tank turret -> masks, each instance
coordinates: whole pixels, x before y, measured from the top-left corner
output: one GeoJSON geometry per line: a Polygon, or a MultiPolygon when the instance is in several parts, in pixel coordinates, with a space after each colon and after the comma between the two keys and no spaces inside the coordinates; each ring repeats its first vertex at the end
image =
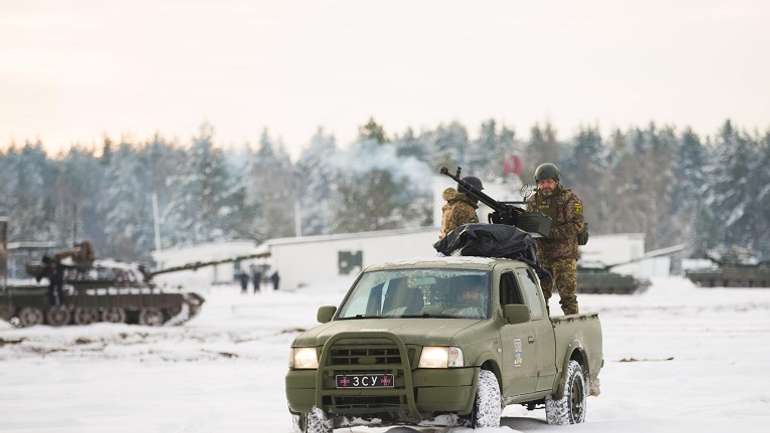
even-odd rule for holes
{"type": "Polygon", "coordinates": [[[609,264],[595,261],[591,262],[585,261],[579,262],[577,268],[577,292],[582,293],[607,294],[632,294],[644,292],[651,284],[650,280],[635,277],[631,275],[613,272],[614,268],[652,258],[670,255],[683,250],[685,245],[681,244],[648,252],[644,255],[633,259],[617,263],[609,264]]]}
{"type": "Polygon", "coordinates": [[[770,288],[770,260],[759,261],[751,251],[744,249],[732,248],[725,254],[719,255],[713,252],[705,254],[705,258],[713,263],[712,267],[685,271],[685,276],[698,286],[705,287],[738,287],[752,288],[757,287],[770,288]]]}
{"type": "Polygon", "coordinates": [[[602,262],[579,262],[577,269],[577,293],[609,294],[629,294],[640,293],[646,290],[650,284],[650,280],[635,278],[635,276],[612,272],[612,268],[635,262],[636,260],[629,261],[608,265],[602,262]]]}

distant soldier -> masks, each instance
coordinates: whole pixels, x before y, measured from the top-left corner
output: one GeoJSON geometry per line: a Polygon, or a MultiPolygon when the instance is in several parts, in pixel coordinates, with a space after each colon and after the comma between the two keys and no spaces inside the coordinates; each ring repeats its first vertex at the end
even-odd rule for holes
{"type": "Polygon", "coordinates": [[[90,242],[86,240],[75,244],[72,249],[61,251],[56,253],[53,258],[45,256],[42,261],[49,270],[49,288],[48,293],[50,305],[57,306],[61,305],[63,301],[63,290],[65,275],[65,266],[74,267],[78,273],[84,273],[93,263],[95,259],[94,251],[90,242]]]}
{"type": "Polygon", "coordinates": [[[278,271],[276,270],[271,276],[270,278],[273,285],[273,290],[279,290],[280,278],[278,271]]]}
{"type": "MultiPolygon", "coordinates": [[[[444,190],[443,197],[447,202],[442,208],[442,222],[439,234],[439,239],[443,239],[446,235],[454,229],[462,225],[479,222],[476,212],[478,208],[478,202],[469,196],[462,186],[458,186],[457,190],[451,187],[444,190]]],[[[483,189],[481,180],[475,177],[469,176],[461,179],[479,190],[483,189]]]]}
{"type": "Polygon", "coordinates": [[[250,269],[253,286],[253,288],[255,295],[259,290],[260,292],[262,275],[258,268],[255,264],[251,264],[249,268],[250,269]]]}
{"type": "Polygon", "coordinates": [[[553,219],[549,237],[544,239],[538,239],[538,257],[544,268],[550,272],[551,277],[541,281],[544,295],[547,304],[555,285],[559,293],[561,307],[565,315],[578,314],[578,304],[576,294],[576,262],[578,258],[578,235],[584,227],[583,204],[574,192],[560,185],[558,167],[551,163],[543,163],[535,170],[536,192],[527,199],[527,211],[540,211],[553,219]]]}
{"type": "Polygon", "coordinates": [[[249,275],[246,271],[239,270],[237,274],[236,273],[236,277],[240,283],[241,287],[241,293],[243,294],[247,294],[248,292],[249,275]]]}

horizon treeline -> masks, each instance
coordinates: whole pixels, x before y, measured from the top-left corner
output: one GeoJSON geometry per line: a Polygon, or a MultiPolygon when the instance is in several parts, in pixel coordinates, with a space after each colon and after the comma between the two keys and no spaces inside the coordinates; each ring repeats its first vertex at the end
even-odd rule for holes
{"type": "Polygon", "coordinates": [[[727,120],[714,134],[702,135],[692,130],[654,124],[615,130],[604,137],[596,126],[584,125],[573,136],[561,137],[549,123],[533,125],[525,135],[490,118],[472,131],[460,122],[450,122],[431,129],[391,132],[370,117],[352,144],[343,147],[320,127],[311,138],[296,161],[292,161],[283,144],[265,130],[257,142],[234,148],[217,146],[213,125],[203,124],[189,142],[179,143],[157,134],[145,140],[105,138],[100,148],[74,146],[52,158],[39,141],[10,146],[0,151],[0,215],[9,217],[10,241],[54,241],[65,247],[82,238],[92,241],[99,256],[127,260],[148,261],[156,244],[154,224],[158,223],[162,249],[213,241],[248,239],[258,242],[272,238],[426,226],[432,224],[432,176],[442,166],[463,166],[463,173],[489,181],[531,184],[534,167],[543,162],[556,162],[562,170],[562,183],[576,191],[582,200],[592,234],[644,232],[648,250],[685,242],[689,255],[698,256],[709,250],[739,247],[752,250],[761,258],[770,259],[770,131],[744,130],[727,120]],[[514,172],[504,162],[516,155],[524,168],[514,172]]]}

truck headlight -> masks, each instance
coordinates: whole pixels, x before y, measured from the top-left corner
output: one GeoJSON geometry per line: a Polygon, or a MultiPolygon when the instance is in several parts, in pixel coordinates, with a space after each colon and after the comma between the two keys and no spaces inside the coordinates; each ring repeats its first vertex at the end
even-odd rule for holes
{"type": "Polygon", "coordinates": [[[418,366],[418,368],[438,368],[459,367],[463,367],[464,365],[463,353],[461,349],[456,347],[424,347],[422,350],[418,366]]]}
{"type": "Polygon", "coordinates": [[[318,364],[317,353],[315,348],[292,348],[290,352],[289,363],[289,368],[300,369],[318,369],[318,364]]]}

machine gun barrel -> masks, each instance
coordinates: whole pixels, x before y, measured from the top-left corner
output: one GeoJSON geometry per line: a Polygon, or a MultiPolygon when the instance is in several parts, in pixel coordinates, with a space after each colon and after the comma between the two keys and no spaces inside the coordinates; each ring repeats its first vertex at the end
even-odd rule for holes
{"type": "Polygon", "coordinates": [[[550,218],[541,213],[537,213],[527,212],[525,209],[515,206],[515,204],[526,204],[523,202],[500,202],[494,199],[463,180],[460,176],[462,168],[458,167],[455,174],[450,173],[446,167],[441,167],[440,173],[456,181],[466,194],[490,207],[495,212],[489,213],[489,222],[495,224],[502,224],[511,225],[527,232],[545,237],[549,235],[551,223],[550,218]]]}
{"type": "Polygon", "coordinates": [[[205,267],[245,260],[271,257],[269,251],[264,253],[253,254],[206,262],[195,262],[187,264],[154,271],[145,273],[147,281],[158,275],[182,271],[191,270],[196,271],[200,268],[205,267]]]}
{"type": "Polygon", "coordinates": [[[508,204],[499,202],[476,188],[472,185],[464,180],[460,177],[461,167],[458,167],[456,174],[451,174],[446,167],[441,167],[440,172],[441,174],[449,177],[458,183],[458,185],[463,187],[467,195],[483,203],[495,211],[501,214],[511,214],[524,212],[523,210],[508,204]]]}

